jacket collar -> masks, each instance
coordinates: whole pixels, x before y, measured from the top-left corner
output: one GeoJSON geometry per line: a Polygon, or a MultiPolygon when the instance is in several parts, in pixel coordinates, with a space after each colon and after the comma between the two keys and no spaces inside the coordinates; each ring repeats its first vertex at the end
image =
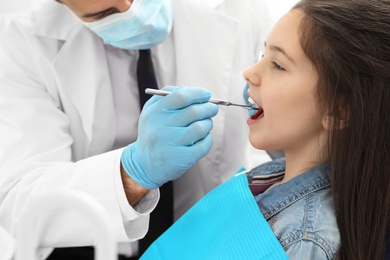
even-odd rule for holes
{"type": "MultiPolygon", "coordinates": [[[[330,164],[327,163],[318,165],[284,183],[275,186],[256,196],[255,198],[265,218],[268,219],[272,217],[295,202],[311,193],[315,192],[322,189],[330,188],[330,164]]],[[[248,173],[249,176],[260,175],[267,175],[285,171],[285,158],[272,161],[255,168],[248,173]]]]}

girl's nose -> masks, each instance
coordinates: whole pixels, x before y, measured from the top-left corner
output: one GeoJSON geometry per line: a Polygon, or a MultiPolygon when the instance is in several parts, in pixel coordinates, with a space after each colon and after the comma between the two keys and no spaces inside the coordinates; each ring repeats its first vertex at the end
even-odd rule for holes
{"type": "Polygon", "coordinates": [[[259,62],[256,63],[250,66],[244,70],[243,75],[244,79],[252,86],[260,86],[261,79],[260,74],[260,69],[259,62]]]}

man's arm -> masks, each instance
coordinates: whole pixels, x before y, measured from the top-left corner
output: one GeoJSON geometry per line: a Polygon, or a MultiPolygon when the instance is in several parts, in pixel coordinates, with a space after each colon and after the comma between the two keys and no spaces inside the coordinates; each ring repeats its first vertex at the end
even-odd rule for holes
{"type": "Polygon", "coordinates": [[[121,163],[120,169],[123,186],[125,191],[126,197],[130,205],[133,207],[145,196],[151,191],[141,186],[132,180],[132,179],[126,172],[121,163]]]}

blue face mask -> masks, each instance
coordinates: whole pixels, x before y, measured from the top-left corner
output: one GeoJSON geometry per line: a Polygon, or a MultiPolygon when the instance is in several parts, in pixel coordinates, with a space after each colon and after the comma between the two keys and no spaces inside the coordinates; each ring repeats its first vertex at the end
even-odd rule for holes
{"type": "Polygon", "coordinates": [[[83,23],[92,30],[108,44],[121,49],[148,49],[157,45],[163,42],[171,31],[172,25],[172,0],[135,0],[127,11],[122,13],[113,14],[101,20],[89,23],[85,22],[83,23]]]}

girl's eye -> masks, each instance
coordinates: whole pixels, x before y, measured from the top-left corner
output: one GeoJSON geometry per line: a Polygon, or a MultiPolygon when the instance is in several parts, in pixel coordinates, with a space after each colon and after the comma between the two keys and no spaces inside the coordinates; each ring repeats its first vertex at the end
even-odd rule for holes
{"type": "Polygon", "coordinates": [[[272,61],[273,67],[274,69],[282,71],[285,70],[284,68],[274,61],[272,61]]]}

